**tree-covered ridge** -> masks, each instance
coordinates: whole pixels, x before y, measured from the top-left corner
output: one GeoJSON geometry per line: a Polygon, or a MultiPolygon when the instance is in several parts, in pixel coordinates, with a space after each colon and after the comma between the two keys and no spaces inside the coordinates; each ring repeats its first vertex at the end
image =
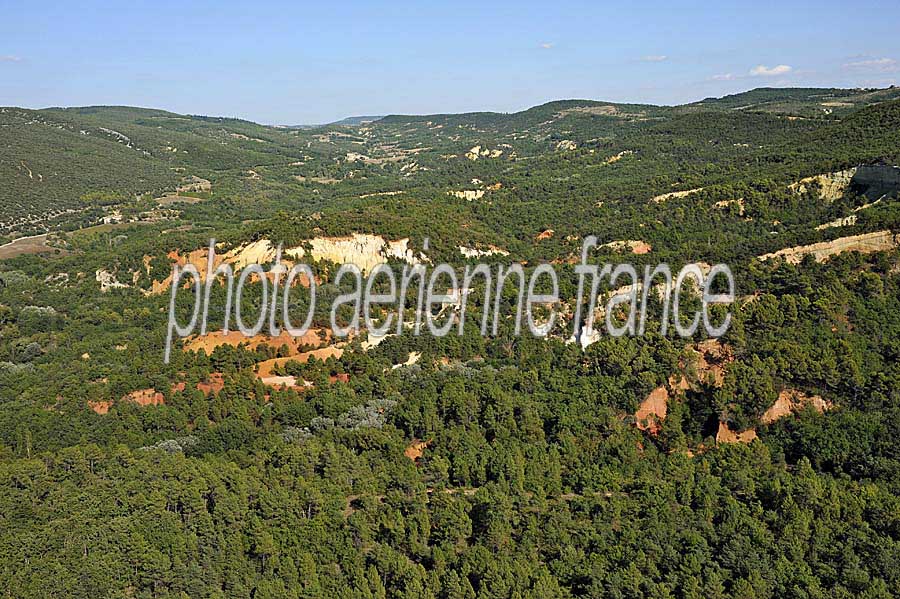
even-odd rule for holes
{"type": "MultiPolygon", "coordinates": [[[[883,231],[893,240],[900,229],[897,188],[853,184],[852,169],[876,163],[890,174],[900,158],[900,105],[892,90],[756,90],[740,97],[671,108],[570,100],[511,114],[438,115],[297,130],[124,106],[0,112],[0,152],[28,153],[59,194],[40,196],[81,211],[58,216],[50,252],[0,260],[0,589],[12,597],[230,598],[297,597],[891,597],[899,595],[900,255],[897,249],[792,260],[757,258],[780,249],[883,231]],[[484,258],[493,263],[554,264],[560,276],[561,319],[549,340],[515,336],[506,320],[487,338],[470,326],[462,336],[398,335],[369,347],[365,331],[344,345],[315,334],[298,347],[268,339],[194,352],[198,339],[177,342],[170,364],[162,363],[169,295],[164,283],[174,262],[217,239],[222,254],[264,240],[291,246],[353,232],[403,239],[435,263],[471,264],[459,247],[509,251],[484,258]],[[662,337],[657,300],[653,298],[645,337],[600,339],[584,348],[568,341],[578,279],[572,267],[588,234],[604,243],[591,260],[645,264],[726,261],[735,273],[738,295],[729,332],[720,340],[662,337]],[[667,398],[652,427],[637,415],[661,389],[667,398]],[[783,397],[819,398],[770,419],[770,409],[783,397]],[[117,212],[121,223],[82,228],[117,212]],[[821,102],[855,103],[819,115],[821,102]],[[647,253],[632,254],[625,240],[640,241],[647,253]],[[265,382],[263,371],[295,384],[265,382]]],[[[349,287],[334,284],[335,263],[314,263],[320,286],[313,327],[328,328],[330,302],[349,287]]],[[[226,290],[212,286],[210,330],[221,327],[226,290]]],[[[260,284],[249,284],[241,308],[256,315],[262,302],[260,284]]],[[[11,165],[25,198],[37,185],[4,157],[0,169],[11,165]]],[[[510,283],[499,297],[502,313],[512,313],[516,296],[510,283]]],[[[182,289],[175,310],[186,319],[193,298],[182,289]]],[[[471,314],[479,315],[482,286],[476,284],[471,314]]],[[[300,305],[309,295],[300,285],[293,291],[300,305]]],[[[413,316],[416,298],[407,296],[403,307],[413,316]]]]}
{"type": "MultiPolygon", "coordinates": [[[[856,140],[849,144],[839,129],[845,120],[871,104],[876,112],[897,96],[896,90],[763,90],[674,108],[577,100],[552,102],[513,114],[483,113],[407,117],[389,116],[375,122],[304,129],[265,126],[238,119],[180,115],[160,110],[119,107],[54,108],[39,111],[5,108],[0,116],[0,167],[9,183],[0,194],[0,206],[4,207],[3,235],[14,237],[57,229],[79,214],[88,225],[115,209],[128,208],[140,194],[146,202],[173,191],[193,176],[212,181],[213,212],[222,214],[224,222],[241,220],[228,204],[251,199],[261,214],[277,208],[307,211],[326,205],[339,206],[374,194],[403,192],[419,197],[443,197],[447,191],[463,189],[474,179],[514,189],[518,173],[528,173],[528,183],[539,173],[554,182],[578,185],[585,176],[603,188],[578,190],[573,195],[590,193],[602,199],[640,200],[711,179],[806,176],[840,164],[893,156],[892,148],[859,156],[856,140]],[[835,153],[798,162],[808,149],[819,150],[833,146],[835,153]],[[804,136],[818,138],[801,151],[796,147],[804,136]],[[822,103],[842,105],[818,113],[822,103]],[[802,119],[793,113],[814,110],[802,119]],[[552,174],[559,168],[567,172],[564,177],[552,174]]],[[[146,219],[171,218],[150,204],[141,207],[146,219]]],[[[206,207],[186,208],[181,204],[176,211],[203,211],[206,207]]]]}
{"type": "Polygon", "coordinates": [[[896,472],[898,301],[897,255],[849,257],[824,265],[757,267],[749,284],[764,293],[738,311],[728,342],[739,359],[729,369],[724,393],[701,387],[672,406],[658,436],[641,433],[628,418],[644,395],[679,369],[679,346],[657,337],[601,341],[586,349],[524,338],[395,338],[368,352],[350,352],[337,363],[307,365],[302,371],[316,386],[299,394],[262,388],[247,368],[254,360],[242,350],[179,358],[171,367],[160,368],[160,316],[154,308],[110,321],[134,304],[127,294],[101,296],[91,313],[74,309],[73,289],[61,288],[43,299],[59,307],[54,318],[42,317],[11,301],[39,286],[23,273],[2,296],[16,320],[5,319],[4,334],[20,339],[17,367],[5,377],[0,427],[3,443],[4,562],[10,566],[5,582],[27,597],[48,588],[69,596],[335,596],[591,596],[784,596],[800,591],[827,596],[892,596],[897,587],[896,472]],[[737,429],[752,421],[782,385],[824,394],[836,407],[821,415],[811,411],[760,429],[761,443],[713,448],[714,422],[727,417],[737,429]],[[165,405],[143,408],[121,401],[106,415],[95,414],[85,403],[147,385],[166,389],[165,405]],[[226,373],[224,389],[209,396],[191,386],[216,371],[226,373]],[[402,452],[416,438],[428,443],[415,464],[402,452]],[[418,365],[392,370],[411,350],[424,354],[418,365]],[[325,383],[336,370],[350,375],[347,383],[325,383]],[[185,377],[186,389],[172,392],[163,385],[185,377]],[[47,569],[61,573],[45,581],[47,569]]]}

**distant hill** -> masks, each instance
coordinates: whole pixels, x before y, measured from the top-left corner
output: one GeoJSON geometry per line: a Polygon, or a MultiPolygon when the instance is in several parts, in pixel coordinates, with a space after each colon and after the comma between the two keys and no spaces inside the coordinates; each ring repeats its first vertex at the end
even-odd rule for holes
{"type": "Polygon", "coordinates": [[[320,127],[273,127],[233,118],[174,114],[163,110],[122,106],[98,106],[36,110],[0,108],[0,225],[0,238],[47,232],[61,224],[93,224],[110,209],[145,193],[154,199],[197,177],[210,181],[213,195],[255,202],[255,208],[323,206],[421,187],[421,196],[463,181],[512,178],[511,168],[527,159],[529,176],[521,185],[537,180],[537,171],[551,172],[574,161],[581,165],[568,180],[591,188],[591,193],[630,198],[650,197],[666,190],[664,186],[699,187],[716,173],[722,181],[736,176],[785,179],[883,159],[898,162],[894,129],[900,89],[763,88],[679,106],[661,106],[582,100],[558,100],[513,113],[483,112],[423,115],[354,116],[320,127]]]}
{"type": "Polygon", "coordinates": [[[358,126],[377,121],[385,117],[381,115],[379,116],[351,116],[331,123],[311,125],[295,125],[287,126],[284,128],[293,129],[313,129],[332,126],[358,126]]]}
{"type": "Polygon", "coordinates": [[[384,114],[379,116],[351,116],[329,124],[330,125],[351,125],[355,126],[373,122],[384,118],[384,114]]]}
{"type": "Polygon", "coordinates": [[[717,109],[780,113],[806,117],[823,116],[840,116],[869,105],[893,100],[900,99],[900,88],[892,87],[883,89],[798,88],[760,88],[719,98],[709,98],[680,107],[681,111],[717,109]]]}

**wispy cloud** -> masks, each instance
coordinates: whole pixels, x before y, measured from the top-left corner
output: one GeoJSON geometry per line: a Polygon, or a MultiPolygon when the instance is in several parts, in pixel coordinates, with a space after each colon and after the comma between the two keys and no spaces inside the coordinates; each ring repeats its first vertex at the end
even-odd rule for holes
{"type": "Polygon", "coordinates": [[[885,57],[879,58],[868,58],[861,60],[852,61],[844,64],[843,68],[851,70],[883,72],[892,72],[898,69],[898,62],[894,59],[885,57]]]}
{"type": "Polygon", "coordinates": [[[778,65],[773,67],[769,67],[764,65],[758,65],[750,70],[749,74],[756,77],[763,76],[767,77],[785,75],[791,72],[794,69],[788,65],[778,65]]]}
{"type": "Polygon", "coordinates": [[[546,43],[541,43],[540,46],[543,49],[551,49],[554,47],[554,43],[550,42],[544,42],[546,43]]]}
{"type": "Polygon", "coordinates": [[[667,60],[669,56],[663,55],[645,55],[640,60],[644,62],[662,62],[667,60]]]}
{"type": "Polygon", "coordinates": [[[19,62],[23,59],[21,57],[13,55],[0,55],[0,62],[19,62]]]}
{"type": "Polygon", "coordinates": [[[714,75],[710,78],[715,81],[731,81],[736,79],[735,75],[731,73],[726,73],[724,74],[720,74],[714,75]]]}

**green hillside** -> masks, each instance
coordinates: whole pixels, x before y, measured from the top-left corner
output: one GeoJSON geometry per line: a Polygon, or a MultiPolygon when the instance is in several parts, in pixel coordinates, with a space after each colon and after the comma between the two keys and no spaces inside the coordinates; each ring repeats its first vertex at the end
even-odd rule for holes
{"type": "MultiPolygon", "coordinates": [[[[131,107],[0,109],[0,237],[50,233],[0,246],[0,587],[6,596],[137,599],[478,598],[567,599],[583,597],[710,599],[900,597],[900,108],[897,90],[762,89],[673,108],[569,99],[514,113],[403,116],[298,129],[131,107]],[[330,338],[331,318],[348,325],[354,314],[350,301],[331,312],[332,301],[354,291],[349,277],[336,281],[337,259],[346,254],[387,265],[398,280],[408,263],[449,264],[459,280],[474,263],[522,267],[526,277],[550,263],[559,277],[558,316],[546,339],[515,332],[518,280],[471,283],[463,333],[439,337],[394,324],[390,336],[372,337],[366,323],[350,340],[330,338]],[[711,319],[732,318],[724,336],[680,338],[672,329],[702,306],[698,289],[668,312],[664,294],[646,292],[646,334],[613,336],[606,324],[627,324],[625,306],[600,305],[596,338],[575,321],[582,242],[597,237],[589,262],[636,267],[728,264],[735,276],[735,303],[711,308],[711,319]],[[209,331],[228,321],[232,334],[176,339],[164,363],[169,309],[185,324],[194,306],[190,286],[170,288],[175,264],[204,264],[210,239],[228,263],[268,267],[279,244],[313,268],[317,299],[310,334],[297,340],[267,330],[304,314],[312,294],[301,281],[256,338],[233,333],[274,303],[268,277],[250,276],[239,297],[210,284],[209,331]],[[478,317],[491,307],[499,313],[496,331],[481,335],[478,317]]],[[[453,301],[421,309],[413,288],[374,308],[374,320],[463,317],[453,301]]],[[[631,278],[598,285],[603,301],[631,278]]],[[[390,291],[383,278],[371,290],[390,291]]]]}

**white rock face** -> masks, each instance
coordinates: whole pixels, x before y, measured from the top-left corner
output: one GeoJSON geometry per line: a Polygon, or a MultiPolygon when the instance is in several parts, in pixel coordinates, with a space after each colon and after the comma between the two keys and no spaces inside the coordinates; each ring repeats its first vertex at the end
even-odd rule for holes
{"type": "Polygon", "coordinates": [[[841,198],[845,194],[851,183],[852,178],[857,172],[856,167],[851,169],[829,173],[821,174],[804,178],[797,182],[790,185],[790,189],[798,194],[802,194],[807,192],[811,184],[816,183],[819,188],[819,199],[827,201],[833,201],[841,198]]]}
{"type": "Polygon", "coordinates": [[[858,217],[854,214],[847,217],[841,218],[836,219],[827,223],[815,227],[815,230],[825,230],[823,229],[842,227],[855,225],[857,221],[858,217]]]}
{"type": "Polygon", "coordinates": [[[824,262],[832,256],[849,251],[857,251],[861,253],[870,253],[889,250],[898,247],[898,237],[889,230],[881,231],[839,238],[831,241],[817,243],[809,245],[783,249],[775,252],[759,256],[758,260],[766,260],[779,257],[791,264],[799,264],[805,256],[810,255],[818,262],[824,262]]]}
{"type": "Polygon", "coordinates": [[[703,190],[703,188],[696,188],[694,189],[665,193],[651,198],[650,202],[659,203],[664,202],[670,199],[676,199],[683,198],[703,190]]]}
{"type": "Polygon", "coordinates": [[[347,237],[315,238],[309,241],[311,248],[308,252],[303,247],[291,248],[284,253],[294,257],[303,257],[307,255],[314,260],[326,260],[341,264],[356,264],[365,274],[378,265],[386,263],[389,258],[395,258],[410,264],[418,264],[427,260],[424,255],[415,253],[409,246],[409,238],[404,238],[394,241],[385,240],[382,236],[378,235],[355,233],[347,237]]]}
{"type": "Polygon", "coordinates": [[[257,241],[242,245],[226,253],[223,257],[224,262],[231,264],[235,270],[244,268],[253,264],[265,264],[273,261],[276,255],[276,248],[272,246],[271,242],[265,238],[257,241]]]}
{"type": "Polygon", "coordinates": [[[496,255],[508,256],[510,252],[492,245],[487,248],[488,249],[483,250],[475,248],[471,248],[464,246],[458,246],[460,253],[467,258],[475,258],[496,255]]]}
{"type": "Polygon", "coordinates": [[[485,190],[463,190],[461,191],[454,191],[448,192],[448,194],[461,199],[472,201],[482,198],[485,194],[485,190]]]}
{"type": "MultiPolygon", "coordinates": [[[[306,242],[312,247],[308,250],[301,246],[282,249],[285,258],[301,258],[308,257],[313,260],[327,260],[339,264],[352,263],[357,265],[365,274],[377,265],[386,263],[389,258],[394,258],[414,265],[426,260],[422,254],[417,255],[409,246],[409,238],[404,238],[394,241],[386,240],[380,235],[354,233],[350,236],[342,237],[317,237],[306,242]]],[[[232,264],[236,270],[254,264],[264,264],[272,262],[275,258],[278,249],[267,239],[262,239],[229,251],[223,257],[225,262],[232,264]]]]}
{"type": "Polygon", "coordinates": [[[119,282],[114,274],[104,269],[96,270],[95,277],[96,281],[100,284],[100,291],[105,293],[113,289],[118,289],[131,287],[128,284],[119,282]]]}
{"type": "Polygon", "coordinates": [[[472,147],[469,151],[465,153],[465,157],[470,160],[475,161],[481,157],[498,158],[503,154],[503,150],[483,148],[479,145],[477,145],[472,147]]]}

